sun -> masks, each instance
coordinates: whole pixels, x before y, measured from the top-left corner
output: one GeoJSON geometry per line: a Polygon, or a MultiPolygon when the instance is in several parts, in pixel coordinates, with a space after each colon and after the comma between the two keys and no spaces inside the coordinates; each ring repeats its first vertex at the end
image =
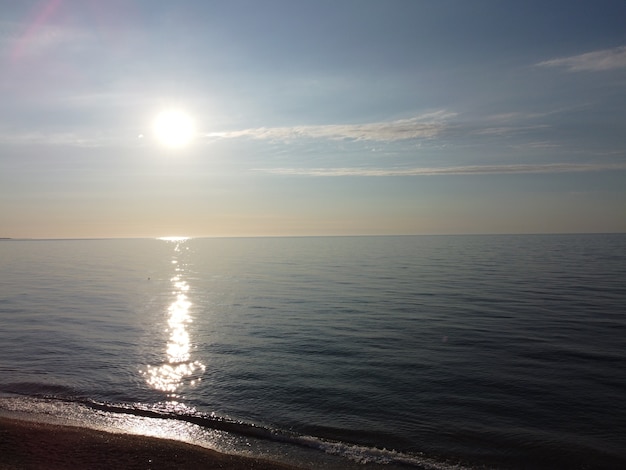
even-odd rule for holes
{"type": "Polygon", "coordinates": [[[173,148],[179,148],[188,145],[192,140],[195,134],[195,124],[192,118],[185,112],[178,110],[168,109],[160,112],[156,117],[153,124],[153,130],[157,139],[165,146],[173,148]]]}

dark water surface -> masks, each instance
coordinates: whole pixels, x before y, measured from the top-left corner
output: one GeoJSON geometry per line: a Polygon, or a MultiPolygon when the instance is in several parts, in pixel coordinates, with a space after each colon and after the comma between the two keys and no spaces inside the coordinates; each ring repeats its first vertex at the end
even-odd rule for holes
{"type": "Polygon", "coordinates": [[[316,468],[626,468],[626,235],[455,236],[134,240],[0,241],[0,412],[72,420],[82,425],[181,437],[216,449],[298,462],[316,468]]]}

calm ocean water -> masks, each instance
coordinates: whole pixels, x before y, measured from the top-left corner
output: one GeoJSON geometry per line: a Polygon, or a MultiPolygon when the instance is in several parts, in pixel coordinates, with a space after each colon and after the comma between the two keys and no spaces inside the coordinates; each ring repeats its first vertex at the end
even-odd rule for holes
{"type": "Polygon", "coordinates": [[[149,240],[0,241],[0,411],[4,414],[180,438],[221,450],[295,462],[313,468],[626,468],[626,234],[599,235],[451,236],[149,240]]]}

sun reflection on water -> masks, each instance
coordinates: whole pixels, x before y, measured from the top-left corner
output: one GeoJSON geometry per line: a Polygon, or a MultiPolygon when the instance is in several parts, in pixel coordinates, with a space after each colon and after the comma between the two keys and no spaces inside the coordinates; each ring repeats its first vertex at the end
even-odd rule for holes
{"type": "MultiPolygon", "coordinates": [[[[166,392],[171,397],[178,397],[177,393],[186,379],[191,378],[190,383],[193,384],[201,379],[200,375],[205,371],[206,367],[199,361],[193,361],[191,356],[192,344],[188,329],[188,325],[193,322],[189,312],[192,304],[188,297],[189,286],[182,276],[183,270],[180,266],[175,269],[176,274],[169,280],[172,282],[174,299],[168,308],[167,332],[169,332],[169,339],[166,346],[166,358],[167,362],[159,366],[148,366],[144,373],[147,383],[153,388],[166,392]]],[[[176,243],[174,251],[178,254],[181,250],[181,244],[185,242],[186,238],[179,237],[165,240],[176,243]]],[[[178,259],[174,258],[171,264],[179,266],[178,259]]]]}

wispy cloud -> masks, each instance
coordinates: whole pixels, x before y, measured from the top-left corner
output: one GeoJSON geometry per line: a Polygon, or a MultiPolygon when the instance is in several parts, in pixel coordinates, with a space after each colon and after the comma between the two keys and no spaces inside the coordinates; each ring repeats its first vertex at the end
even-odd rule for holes
{"type": "Polygon", "coordinates": [[[509,126],[493,127],[489,127],[472,132],[472,134],[481,135],[487,135],[500,136],[523,133],[549,128],[551,126],[545,125],[535,125],[533,126],[509,126]]]}
{"type": "Polygon", "coordinates": [[[360,124],[319,125],[246,129],[236,131],[209,133],[205,136],[215,138],[237,138],[246,137],[256,139],[279,140],[291,140],[299,138],[307,138],[341,140],[346,139],[370,141],[396,141],[400,140],[432,138],[438,135],[448,126],[447,121],[457,114],[441,110],[407,119],[391,121],[360,124]]]}
{"type": "Polygon", "coordinates": [[[440,167],[428,167],[401,169],[363,168],[312,168],[308,169],[288,168],[258,169],[255,171],[281,175],[307,176],[322,177],[355,176],[377,177],[382,176],[419,176],[442,175],[478,175],[501,174],[530,174],[608,171],[614,170],[621,171],[626,170],[626,163],[588,164],[565,163],[551,164],[503,165],[487,165],[440,167]]]}
{"type": "Polygon", "coordinates": [[[615,48],[589,52],[582,54],[568,57],[558,58],[540,62],[534,65],[545,67],[562,67],[571,72],[588,71],[602,71],[622,68],[626,68],[626,46],[621,46],[615,48]]]}

